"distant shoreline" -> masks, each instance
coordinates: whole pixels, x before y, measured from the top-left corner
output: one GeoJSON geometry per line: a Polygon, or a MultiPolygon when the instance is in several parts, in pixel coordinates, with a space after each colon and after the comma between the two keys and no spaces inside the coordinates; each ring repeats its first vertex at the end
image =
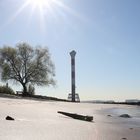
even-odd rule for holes
{"type": "MultiPolygon", "coordinates": [[[[15,95],[17,94],[13,95],[8,94],[0,93],[0,97],[6,98],[21,99],[27,99],[36,100],[47,101],[51,101],[49,100],[53,101],[57,101],[70,102],[69,100],[57,98],[55,97],[46,96],[38,95],[29,95],[29,96],[15,95]]],[[[80,101],[83,103],[99,104],[113,104],[128,105],[135,105],[140,106],[140,102],[136,102],[138,103],[134,102],[127,103],[125,102],[99,102],[85,101],[80,101]]]]}
{"type": "Polygon", "coordinates": [[[136,105],[140,106],[140,102],[128,102],[130,103],[124,102],[105,102],[107,101],[103,102],[105,101],[100,102],[96,102],[88,101],[82,101],[82,103],[86,103],[99,104],[114,104],[127,105],[136,105]]]}
{"type": "Polygon", "coordinates": [[[112,103],[102,103],[105,104],[115,104],[128,105],[136,105],[140,106],[140,102],[137,103],[133,102],[128,103],[124,102],[116,102],[112,103]]]}

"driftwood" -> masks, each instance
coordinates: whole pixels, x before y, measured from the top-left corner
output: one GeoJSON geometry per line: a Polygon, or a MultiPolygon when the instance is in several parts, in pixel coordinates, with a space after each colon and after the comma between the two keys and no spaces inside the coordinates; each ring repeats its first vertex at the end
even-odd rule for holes
{"type": "Polygon", "coordinates": [[[86,116],[73,113],[64,112],[60,111],[58,111],[58,113],[68,116],[75,119],[86,121],[92,121],[93,120],[93,116],[86,116]]]}

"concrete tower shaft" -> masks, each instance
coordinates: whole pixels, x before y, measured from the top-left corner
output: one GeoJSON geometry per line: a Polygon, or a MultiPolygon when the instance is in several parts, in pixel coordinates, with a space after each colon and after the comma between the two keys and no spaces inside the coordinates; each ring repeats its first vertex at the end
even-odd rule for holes
{"type": "Polygon", "coordinates": [[[72,102],[75,102],[75,58],[76,52],[74,50],[70,52],[71,60],[71,88],[72,98],[72,102]]]}

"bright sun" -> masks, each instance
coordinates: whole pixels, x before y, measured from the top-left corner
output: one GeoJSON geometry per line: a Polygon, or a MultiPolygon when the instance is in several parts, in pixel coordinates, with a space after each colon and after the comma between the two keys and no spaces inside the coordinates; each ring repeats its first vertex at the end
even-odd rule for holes
{"type": "MultiPolygon", "coordinates": [[[[63,16],[67,14],[67,13],[71,14],[75,16],[77,16],[77,13],[76,13],[70,8],[65,4],[63,0],[23,0],[23,2],[21,6],[17,10],[14,15],[10,17],[9,21],[6,23],[8,24],[12,22],[26,9],[27,9],[31,12],[29,12],[29,17],[31,20],[34,16],[35,13],[37,18],[38,15],[39,17],[40,27],[45,28],[46,24],[44,23],[47,21],[48,17],[50,17],[56,19],[60,17],[61,15],[63,16]]],[[[30,19],[29,23],[31,21],[30,19]]]]}

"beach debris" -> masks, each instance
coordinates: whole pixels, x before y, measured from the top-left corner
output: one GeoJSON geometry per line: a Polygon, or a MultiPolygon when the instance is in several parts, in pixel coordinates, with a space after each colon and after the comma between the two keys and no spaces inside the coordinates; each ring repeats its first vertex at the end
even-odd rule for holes
{"type": "Polygon", "coordinates": [[[128,139],[124,137],[124,138],[121,139],[126,140],[128,139]]]}
{"type": "Polygon", "coordinates": [[[60,111],[57,112],[64,115],[65,115],[74,119],[83,120],[83,121],[87,121],[91,122],[93,120],[93,116],[86,116],[73,113],[64,112],[60,111]]]}
{"type": "Polygon", "coordinates": [[[134,128],[129,128],[131,130],[134,128]]]}
{"type": "Polygon", "coordinates": [[[12,118],[14,117],[8,116],[4,119],[9,120],[15,121],[14,120],[16,119],[12,118]]]}
{"type": "Polygon", "coordinates": [[[118,117],[128,118],[131,118],[131,116],[127,114],[123,114],[118,117]]]}

